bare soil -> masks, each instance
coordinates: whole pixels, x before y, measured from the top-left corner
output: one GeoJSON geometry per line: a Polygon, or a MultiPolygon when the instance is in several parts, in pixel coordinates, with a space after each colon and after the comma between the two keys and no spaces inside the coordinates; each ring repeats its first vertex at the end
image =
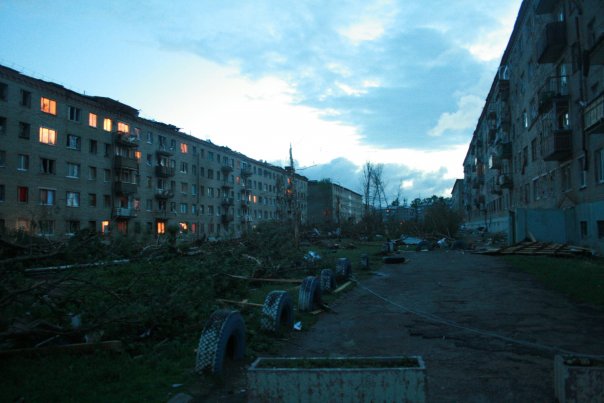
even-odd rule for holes
{"type": "MultiPolygon", "coordinates": [[[[418,355],[423,357],[427,367],[428,402],[554,402],[553,359],[557,350],[600,355],[604,354],[604,311],[592,306],[573,303],[564,296],[543,287],[528,275],[508,267],[502,258],[452,251],[436,250],[429,252],[409,252],[407,264],[383,265],[371,278],[365,280],[333,304],[334,313],[324,313],[312,328],[292,335],[281,355],[293,357],[330,356],[385,356],[418,355]],[[453,322],[453,326],[438,319],[427,319],[431,315],[453,322]]],[[[224,387],[204,395],[196,394],[195,401],[243,402],[246,398],[245,369],[241,366],[225,379],[224,387]]]]}

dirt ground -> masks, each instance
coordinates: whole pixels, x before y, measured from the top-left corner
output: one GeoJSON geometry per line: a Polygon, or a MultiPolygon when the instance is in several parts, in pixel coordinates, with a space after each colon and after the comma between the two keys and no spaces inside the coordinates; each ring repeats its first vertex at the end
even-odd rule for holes
{"type": "MultiPolygon", "coordinates": [[[[309,330],[293,334],[281,356],[363,356],[418,355],[423,357],[427,368],[428,402],[554,402],[553,369],[554,348],[586,354],[604,355],[604,311],[590,306],[573,303],[558,293],[545,289],[525,274],[510,269],[501,258],[452,251],[407,252],[408,263],[383,266],[375,274],[338,300],[333,306],[335,313],[322,314],[317,324],[309,330]],[[481,334],[416,315],[408,310],[437,316],[465,328],[480,329],[481,334]],[[495,338],[492,334],[500,335],[508,339],[495,338]]],[[[242,402],[246,400],[245,371],[241,369],[225,380],[224,387],[204,396],[196,395],[195,401],[242,402]]]]}

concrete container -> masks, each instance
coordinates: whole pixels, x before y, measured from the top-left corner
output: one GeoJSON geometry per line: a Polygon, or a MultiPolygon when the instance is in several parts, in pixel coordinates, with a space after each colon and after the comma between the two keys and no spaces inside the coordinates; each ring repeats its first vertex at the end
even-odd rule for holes
{"type": "Polygon", "coordinates": [[[558,402],[562,403],[599,402],[604,402],[604,360],[597,360],[582,358],[557,355],[554,361],[554,378],[555,396],[558,402]]]}
{"type": "Polygon", "coordinates": [[[248,402],[254,402],[407,402],[426,402],[425,365],[421,356],[397,356],[395,357],[329,357],[258,358],[248,370],[248,402]]]}

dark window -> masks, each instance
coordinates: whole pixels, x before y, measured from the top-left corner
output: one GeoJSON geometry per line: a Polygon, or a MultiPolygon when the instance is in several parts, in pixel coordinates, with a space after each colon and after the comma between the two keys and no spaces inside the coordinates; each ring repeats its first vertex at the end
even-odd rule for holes
{"type": "Polygon", "coordinates": [[[6,134],[6,129],[7,121],[6,117],[4,117],[0,116],[0,135],[2,135],[6,134]]]}
{"type": "Polygon", "coordinates": [[[28,201],[28,187],[18,186],[17,190],[18,192],[18,202],[25,203],[29,202],[28,201]]]}
{"type": "Polygon", "coordinates": [[[588,235],[587,222],[585,221],[580,221],[580,225],[581,239],[586,239],[588,235]]]}
{"type": "Polygon", "coordinates": [[[0,81],[0,100],[5,101],[7,100],[8,92],[8,85],[5,83],[1,83],[0,81]]]}
{"type": "Polygon", "coordinates": [[[110,157],[111,149],[111,144],[105,143],[105,147],[104,154],[105,157],[110,157]]]}
{"type": "Polygon", "coordinates": [[[19,137],[25,139],[29,139],[30,137],[31,127],[29,123],[21,122],[19,122],[19,137]]]}
{"type": "Polygon", "coordinates": [[[0,202],[4,202],[5,200],[5,185],[1,184],[0,185],[0,202]]]}
{"type": "Polygon", "coordinates": [[[44,174],[56,174],[56,161],[51,159],[44,158],[40,158],[40,172],[44,174]]]}
{"type": "Polygon", "coordinates": [[[104,195],[103,197],[103,201],[104,207],[110,207],[111,205],[111,199],[110,195],[104,195]]]}
{"type": "Polygon", "coordinates": [[[21,94],[20,101],[20,105],[29,108],[31,108],[31,92],[21,89],[20,96],[21,94]]]}
{"type": "Polygon", "coordinates": [[[600,220],[597,221],[598,238],[602,239],[603,237],[604,239],[604,221],[600,220]]]}
{"type": "Polygon", "coordinates": [[[90,140],[89,147],[89,152],[92,154],[97,154],[97,141],[95,140],[90,140]]]}
{"type": "Polygon", "coordinates": [[[81,138],[78,136],[72,134],[68,134],[67,137],[67,148],[76,150],[80,150],[81,148],[81,138]]]}
{"type": "Polygon", "coordinates": [[[79,122],[80,120],[80,116],[81,110],[78,108],[72,106],[68,106],[68,118],[69,120],[79,122]]]}
{"type": "Polygon", "coordinates": [[[89,206],[94,207],[98,206],[97,205],[97,201],[96,194],[92,193],[90,193],[89,196],[89,206]]]}

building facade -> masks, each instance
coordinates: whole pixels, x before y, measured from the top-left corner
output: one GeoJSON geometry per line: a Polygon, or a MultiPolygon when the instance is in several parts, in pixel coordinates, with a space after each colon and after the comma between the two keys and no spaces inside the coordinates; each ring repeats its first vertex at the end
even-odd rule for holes
{"type": "Polygon", "coordinates": [[[26,76],[14,70],[0,66],[0,230],[22,230],[35,234],[54,236],[68,235],[87,227],[102,233],[118,233],[130,235],[162,235],[171,224],[188,236],[237,237],[261,221],[289,219],[294,205],[302,222],[306,220],[307,179],[283,168],[255,160],[235,151],[183,133],[175,126],[140,117],[136,109],[112,99],[80,94],[53,83],[26,76]]]}
{"type": "Polygon", "coordinates": [[[463,201],[468,224],[508,233],[510,242],[520,241],[530,234],[539,240],[576,243],[604,252],[604,5],[601,0],[523,0],[516,23],[472,138],[464,163],[463,201]]]}
{"type": "Polygon", "coordinates": [[[346,222],[353,223],[359,222],[362,217],[363,208],[362,197],[360,194],[337,184],[327,181],[308,181],[308,222],[315,225],[322,224],[330,224],[339,225],[346,222]]]}

